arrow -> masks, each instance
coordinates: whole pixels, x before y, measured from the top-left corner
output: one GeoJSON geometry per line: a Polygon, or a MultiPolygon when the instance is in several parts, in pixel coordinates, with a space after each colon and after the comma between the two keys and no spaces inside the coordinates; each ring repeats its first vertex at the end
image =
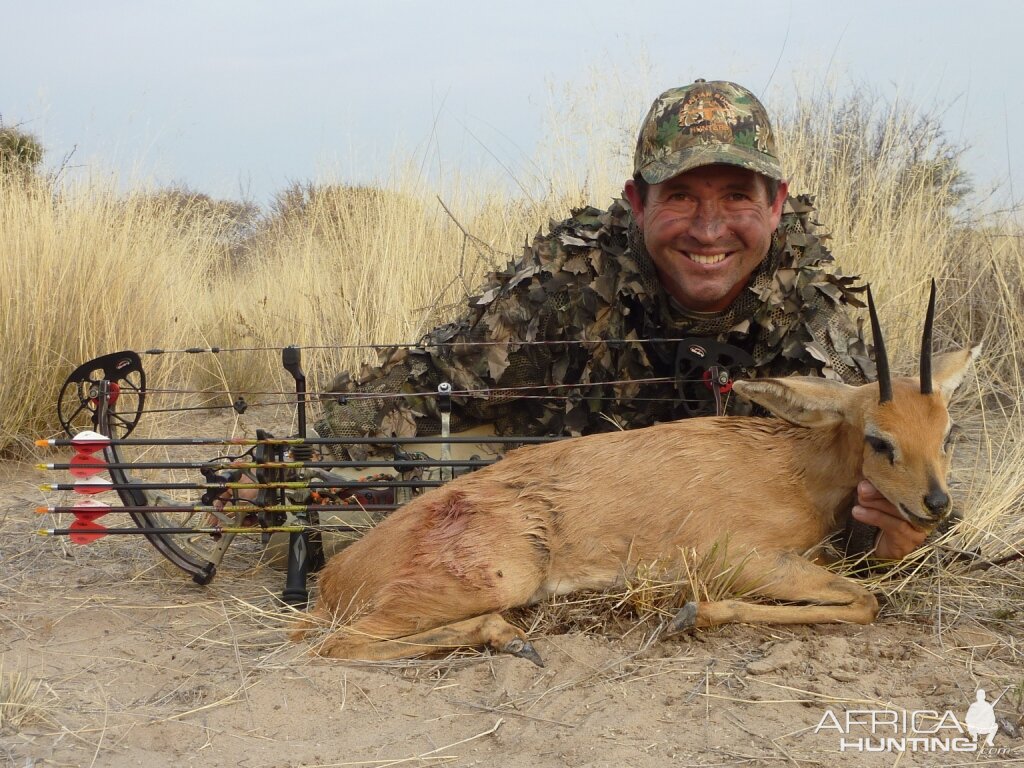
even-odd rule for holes
{"type": "Polygon", "coordinates": [[[491,435],[465,436],[359,437],[325,438],[266,438],[262,439],[246,438],[216,437],[128,438],[111,439],[92,431],[84,431],[72,438],[39,439],[34,442],[37,447],[74,447],[95,445],[96,449],[108,446],[142,446],[183,445],[210,446],[224,445],[229,446],[252,446],[259,445],[282,446],[313,445],[404,444],[435,444],[452,443],[473,444],[477,443],[516,444],[535,444],[567,439],[563,436],[505,436],[491,435]]]}
{"type": "Polygon", "coordinates": [[[104,509],[104,514],[113,513],[212,513],[216,512],[231,513],[240,512],[244,513],[257,512],[283,512],[287,513],[344,511],[351,512],[355,510],[376,511],[389,511],[397,509],[401,505],[391,504],[355,504],[315,505],[273,505],[261,506],[253,504],[239,505],[225,505],[221,508],[210,505],[179,505],[127,506],[114,507],[97,501],[85,500],[73,506],[40,506],[35,509],[37,514],[76,514],[82,511],[89,512],[104,509]]]}
{"type": "Polygon", "coordinates": [[[128,490],[208,490],[309,489],[320,490],[397,487],[421,488],[442,486],[444,481],[410,480],[353,481],[342,484],[326,484],[322,482],[240,482],[204,483],[173,482],[159,483],[138,482],[132,483],[113,483],[102,478],[92,477],[73,483],[51,483],[39,485],[40,490],[49,492],[58,491],[72,491],[84,495],[92,495],[107,491],[128,490]]]}
{"type": "Polygon", "coordinates": [[[69,528],[37,529],[36,534],[44,536],[69,536],[74,544],[85,545],[109,535],[183,535],[196,534],[211,535],[234,534],[257,534],[281,532],[288,533],[300,533],[307,530],[362,533],[366,529],[355,526],[338,525],[312,526],[222,527],[157,527],[135,528],[108,528],[98,523],[75,520],[69,528]]]}
{"type": "Polygon", "coordinates": [[[92,456],[74,456],[70,463],[41,463],[36,465],[37,469],[45,471],[54,470],[69,470],[75,476],[86,477],[96,474],[105,468],[118,470],[181,469],[189,469],[200,470],[204,468],[225,469],[243,469],[362,468],[374,467],[387,468],[472,467],[487,467],[495,461],[487,459],[443,460],[407,460],[401,459],[362,461],[301,461],[279,462],[233,462],[223,465],[215,465],[208,462],[106,462],[102,459],[92,456]]]}

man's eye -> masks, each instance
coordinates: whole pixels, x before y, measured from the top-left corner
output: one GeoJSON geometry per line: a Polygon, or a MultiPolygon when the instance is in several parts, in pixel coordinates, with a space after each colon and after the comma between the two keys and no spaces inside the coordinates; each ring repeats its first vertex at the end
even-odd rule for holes
{"type": "Polygon", "coordinates": [[[888,441],[879,437],[868,435],[865,439],[869,446],[877,453],[886,457],[890,463],[894,463],[895,457],[895,453],[893,445],[888,441]]]}

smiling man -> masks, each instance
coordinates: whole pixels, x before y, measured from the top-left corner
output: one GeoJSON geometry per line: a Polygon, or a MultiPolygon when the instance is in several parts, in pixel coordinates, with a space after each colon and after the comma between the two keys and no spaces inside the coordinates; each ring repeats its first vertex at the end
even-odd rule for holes
{"type": "MultiPolygon", "coordinates": [[[[731,378],[812,373],[859,385],[874,377],[874,367],[858,324],[847,313],[850,305],[861,306],[855,280],[830,271],[832,257],[815,234],[810,197],[789,197],[768,115],[754,95],[735,83],[700,81],[659,95],[643,122],[634,157],[634,176],[625,183],[625,197],[604,210],[587,207],[535,238],[520,260],[491,275],[460,317],[428,334],[417,347],[385,351],[378,367],[365,369],[357,380],[343,373],[331,386],[341,393],[411,393],[405,397],[329,399],[316,431],[325,436],[438,434],[440,422],[436,399],[413,394],[434,391],[440,382],[450,381],[458,394],[453,399],[452,425],[455,431],[487,422],[502,434],[581,434],[712,413],[749,414],[752,406],[730,395],[731,378]]],[[[900,558],[918,546],[925,538],[867,483],[861,483],[853,518],[878,527],[876,557],[900,558]]]]}
{"type": "Polygon", "coordinates": [[[662,286],[683,308],[697,312],[720,312],[729,307],[746,287],[752,273],[768,256],[775,231],[779,225],[788,191],[776,153],[774,137],[768,117],[759,101],[747,90],[727,82],[707,83],[699,80],[693,85],[664,92],[654,103],[643,124],[634,159],[634,178],[626,183],[625,192],[662,286]]]}
{"type": "Polygon", "coordinates": [[[772,236],[780,221],[787,190],[785,183],[770,186],[767,180],[751,171],[734,166],[715,164],[690,170],[656,185],[642,194],[634,180],[627,182],[625,190],[651,259],[664,289],[684,307],[692,311],[719,312],[731,305],[746,286],[750,275],[767,256],[772,236]]]}

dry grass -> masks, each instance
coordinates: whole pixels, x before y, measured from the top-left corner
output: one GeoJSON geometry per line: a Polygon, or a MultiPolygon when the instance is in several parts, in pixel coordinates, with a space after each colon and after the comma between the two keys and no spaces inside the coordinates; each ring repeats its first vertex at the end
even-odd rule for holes
{"type": "MultiPolygon", "coordinates": [[[[31,436],[54,432],[54,404],[60,383],[70,370],[91,357],[127,348],[144,349],[155,340],[172,346],[196,338],[196,307],[204,301],[204,274],[213,256],[213,236],[201,226],[181,228],[177,220],[149,204],[147,197],[120,198],[111,184],[88,184],[54,193],[40,182],[22,182],[0,177],[0,240],[3,252],[0,262],[0,299],[3,337],[0,394],[6,404],[0,432],[0,452],[26,443],[31,436]]],[[[169,378],[181,361],[167,360],[150,366],[154,384],[169,378]]]]}
{"type": "Polygon", "coordinates": [[[16,731],[25,725],[44,719],[45,706],[42,702],[43,694],[40,689],[42,681],[22,672],[5,670],[3,660],[0,658],[0,733],[16,731]]]}

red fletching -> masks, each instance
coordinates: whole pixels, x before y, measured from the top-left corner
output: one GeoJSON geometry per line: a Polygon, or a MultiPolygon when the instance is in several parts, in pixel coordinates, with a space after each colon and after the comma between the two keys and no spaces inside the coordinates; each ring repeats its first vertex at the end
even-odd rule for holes
{"type": "Polygon", "coordinates": [[[83,500],[74,506],[72,510],[77,522],[91,523],[107,514],[110,510],[110,506],[101,502],[90,500],[83,500]]]}
{"type": "Polygon", "coordinates": [[[98,457],[86,454],[76,454],[69,462],[71,466],[69,470],[74,477],[85,478],[91,477],[103,471],[106,467],[106,461],[98,457]]]}
{"type": "Polygon", "coordinates": [[[101,538],[105,535],[106,528],[98,523],[81,520],[76,519],[69,527],[72,532],[69,537],[73,543],[80,545],[86,545],[101,538]]]}
{"type": "Polygon", "coordinates": [[[79,433],[72,438],[72,444],[77,455],[90,455],[102,449],[110,444],[110,439],[101,434],[91,430],[86,430],[79,433]]]}

